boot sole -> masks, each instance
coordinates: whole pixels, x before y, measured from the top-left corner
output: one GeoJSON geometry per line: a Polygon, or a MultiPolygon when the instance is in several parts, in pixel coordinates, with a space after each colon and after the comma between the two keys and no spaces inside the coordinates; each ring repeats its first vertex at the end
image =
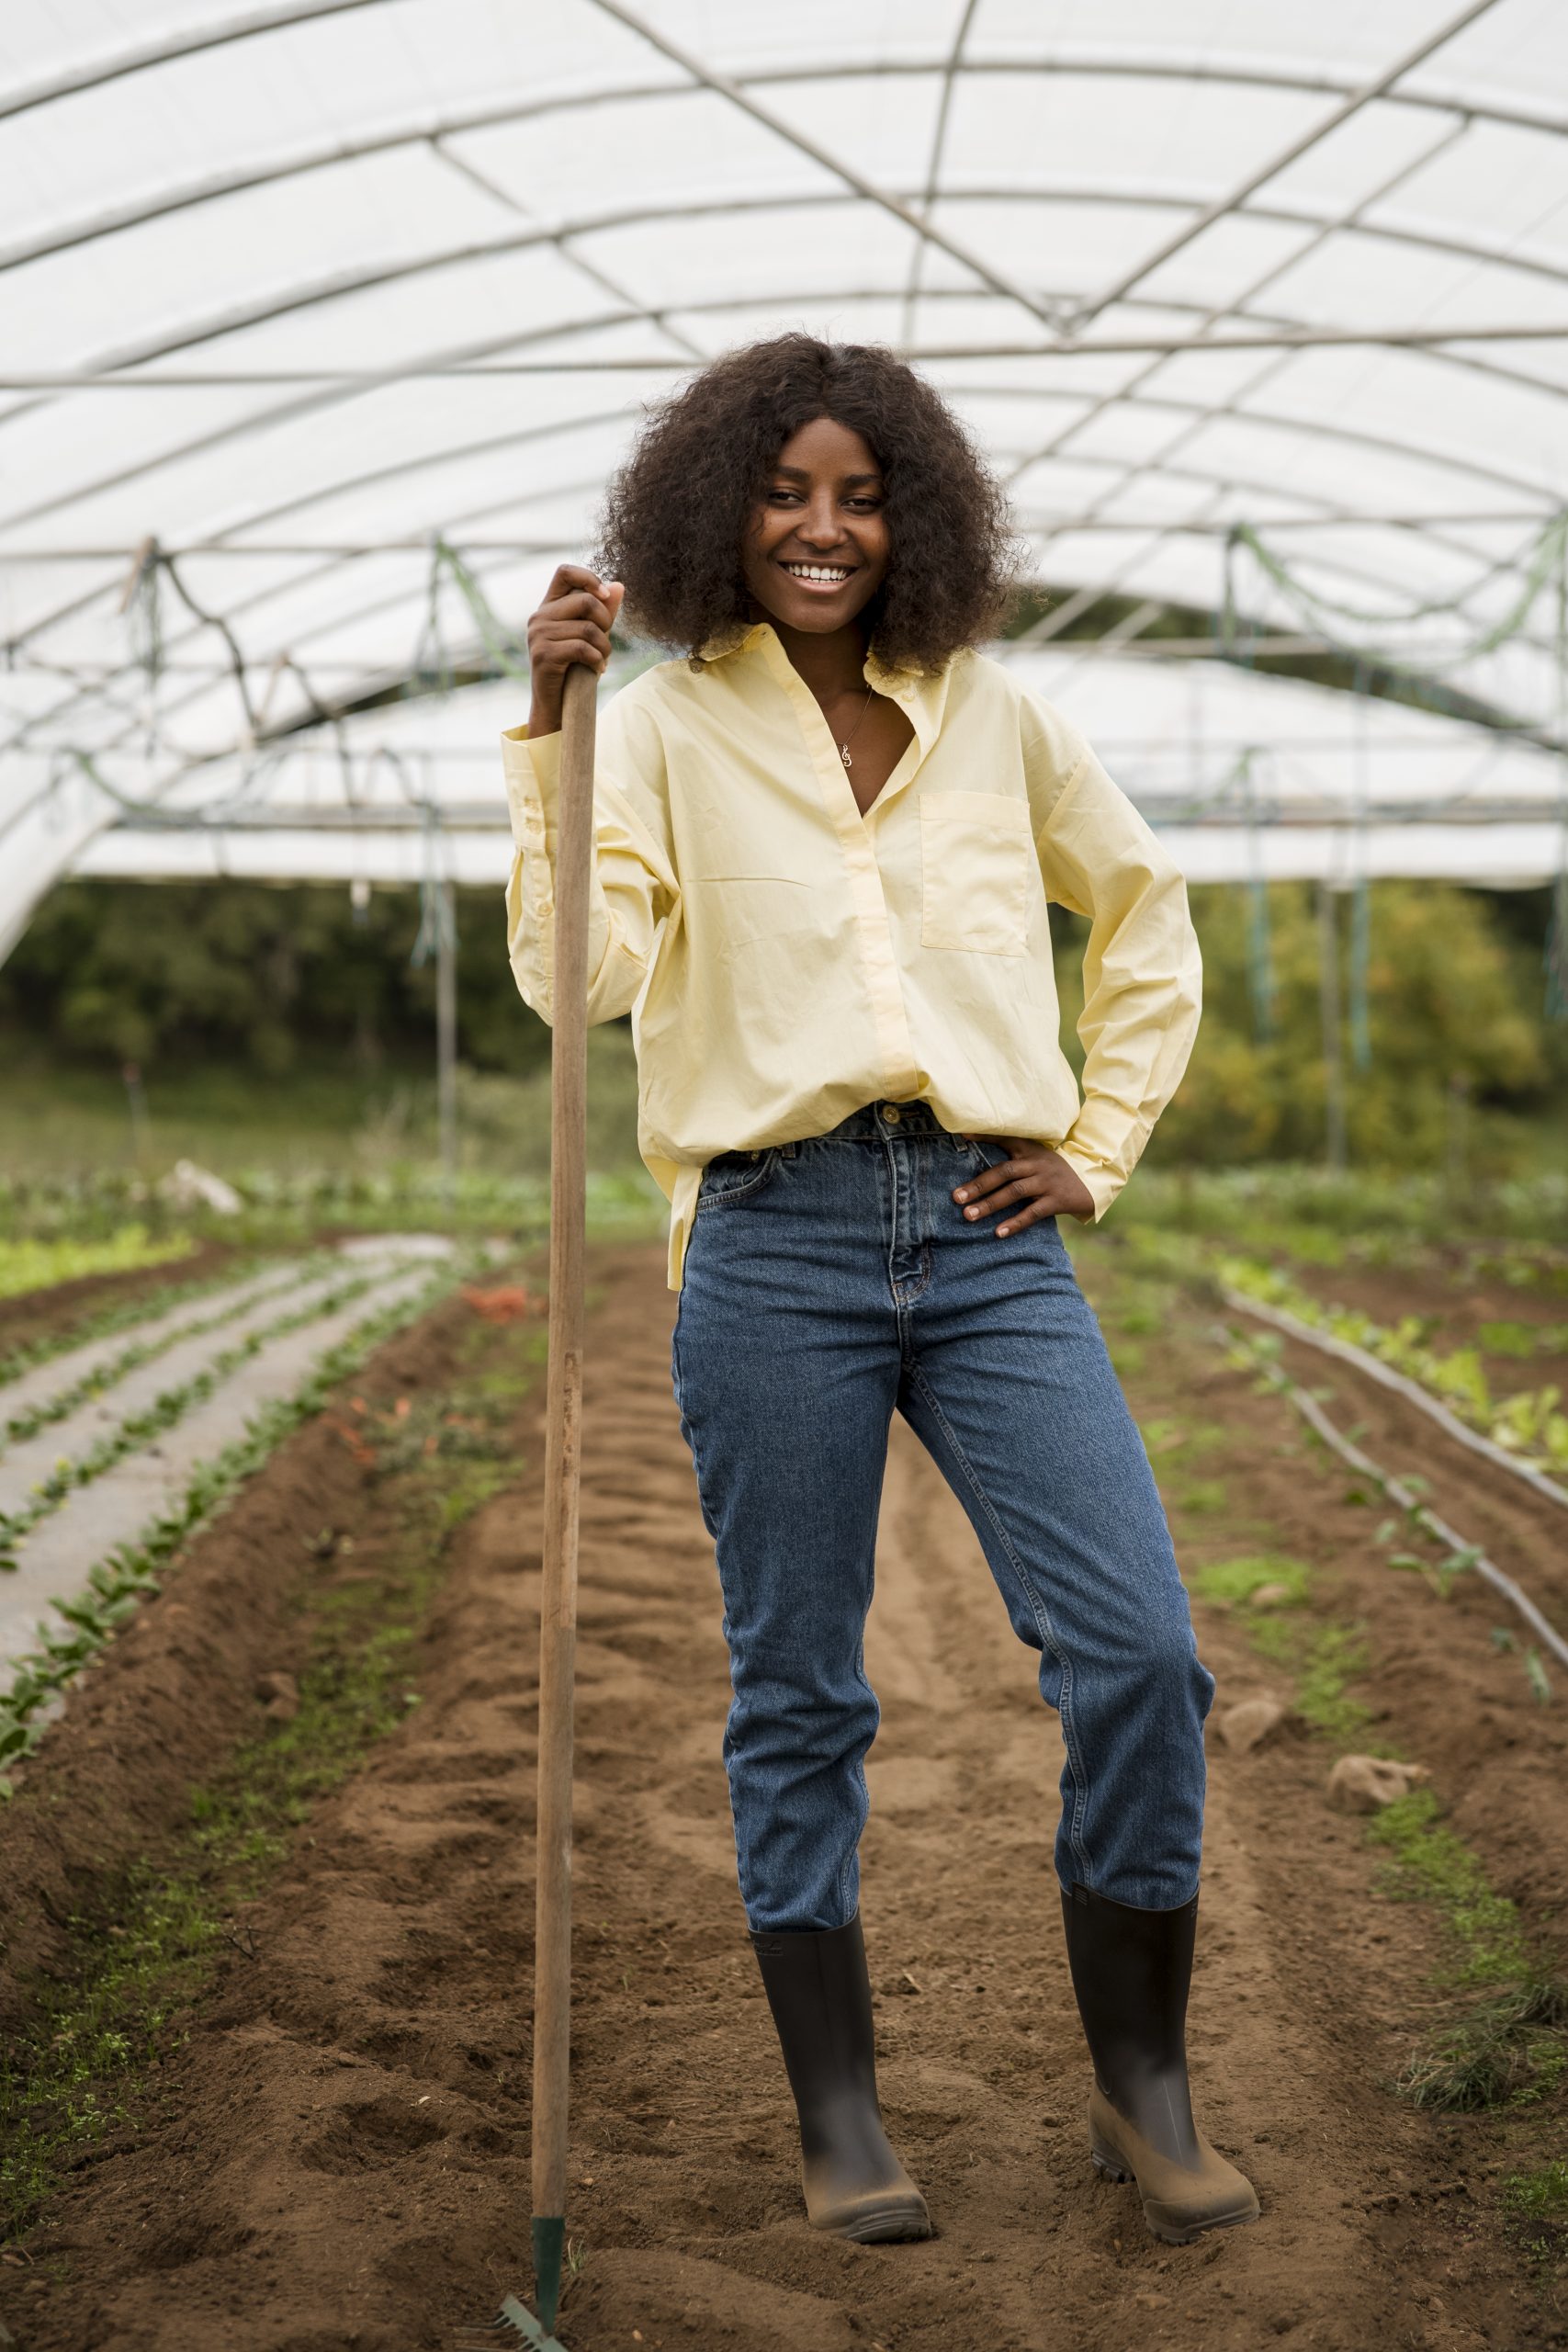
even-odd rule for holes
{"type": "Polygon", "coordinates": [[[933,2233],[928,2210],[922,2204],[917,2208],[904,2202],[861,2212],[842,2222],[826,2221],[814,2226],[856,2243],[868,2244],[928,2240],[933,2233]]]}
{"type": "MultiPolygon", "coordinates": [[[[1191,2224],[1180,2225],[1154,2216],[1145,2202],[1144,2209],[1145,2223],[1151,2234],[1163,2243],[1175,2245],[1188,2245],[1214,2230],[1243,2225],[1260,2218],[1256,2205],[1227,2212],[1220,2212],[1191,2224]]],[[[1096,2172],[1117,2184],[1136,2184],[1134,2175],[1116,2159],[1101,2154],[1098,2148],[1091,2151],[1091,2160],[1096,2172]]]]}

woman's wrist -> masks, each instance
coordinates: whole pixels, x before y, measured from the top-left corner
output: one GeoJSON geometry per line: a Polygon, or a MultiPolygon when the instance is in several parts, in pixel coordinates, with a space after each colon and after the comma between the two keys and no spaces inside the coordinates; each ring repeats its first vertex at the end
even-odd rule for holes
{"type": "Polygon", "coordinates": [[[536,696],[531,704],[528,724],[528,740],[535,741],[559,731],[562,721],[561,703],[558,696],[553,706],[547,700],[536,696]]]}

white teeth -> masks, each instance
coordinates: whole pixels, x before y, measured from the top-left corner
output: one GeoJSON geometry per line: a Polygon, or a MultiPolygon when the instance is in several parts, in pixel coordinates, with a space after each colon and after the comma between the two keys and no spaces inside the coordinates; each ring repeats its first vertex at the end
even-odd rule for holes
{"type": "Polygon", "coordinates": [[[849,578],[851,567],[833,567],[791,563],[784,566],[794,576],[807,579],[838,582],[849,578]]]}

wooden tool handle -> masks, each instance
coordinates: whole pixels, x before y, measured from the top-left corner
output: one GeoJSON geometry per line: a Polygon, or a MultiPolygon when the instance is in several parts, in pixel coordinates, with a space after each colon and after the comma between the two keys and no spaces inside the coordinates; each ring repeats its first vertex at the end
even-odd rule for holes
{"type": "Polygon", "coordinates": [[[564,2215],[568,2135],[570,1969],[571,1793],[584,1273],[587,926],[592,871],[597,675],[577,664],[565,673],[555,887],[556,916],[553,980],[550,1255],[539,1699],[536,1910],[532,2139],[532,2199],[536,2218],[564,2215]]]}

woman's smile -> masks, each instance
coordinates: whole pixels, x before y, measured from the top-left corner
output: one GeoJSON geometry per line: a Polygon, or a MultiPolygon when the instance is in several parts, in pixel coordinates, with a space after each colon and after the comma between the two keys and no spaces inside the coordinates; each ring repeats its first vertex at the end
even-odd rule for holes
{"type": "Polygon", "coordinates": [[[780,568],[810,592],[818,594],[830,594],[843,586],[860,567],[856,564],[833,563],[779,558],[780,568]]]}

